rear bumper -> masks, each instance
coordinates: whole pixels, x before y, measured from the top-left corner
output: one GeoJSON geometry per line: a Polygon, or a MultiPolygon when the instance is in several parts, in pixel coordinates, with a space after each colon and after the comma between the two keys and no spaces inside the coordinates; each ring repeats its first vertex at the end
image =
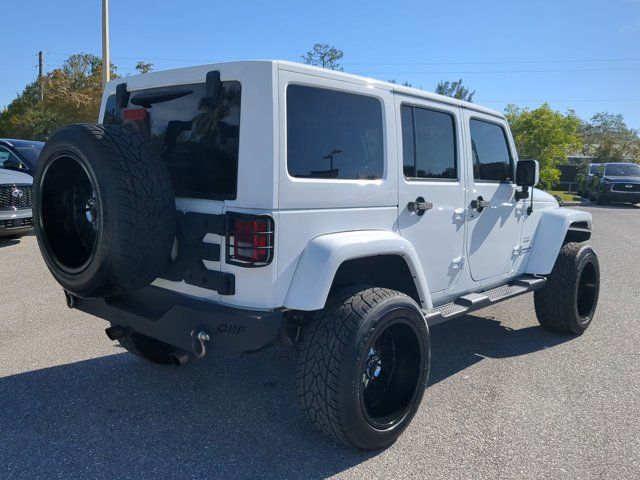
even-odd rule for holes
{"type": "Polygon", "coordinates": [[[202,331],[209,333],[210,339],[207,345],[207,351],[220,353],[243,352],[260,349],[272,343],[278,338],[282,324],[283,312],[248,310],[228,307],[190,297],[154,286],[149,286],[125,298],[113,299],[90,299],[74,298],[74,308],[106,320],[115,325],[121,325],[190,353],[197,353],[199,346],[195,344],[195,335],[202,331]]]}
{"type": "Polygon", "coordinates": [[[0,210],[0,237],[5,236],[21,234],[29,232],[33,226],[32,209],[24,209],[22,210],[0,210]]]}

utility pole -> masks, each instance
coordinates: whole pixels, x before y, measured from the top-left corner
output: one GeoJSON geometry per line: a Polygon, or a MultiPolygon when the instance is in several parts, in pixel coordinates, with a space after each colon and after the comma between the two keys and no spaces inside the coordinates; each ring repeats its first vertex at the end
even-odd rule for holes
{"type": "Polygon", "coordinates": [[[103,85],[103,90],[106,86],[106,84],[110,79],[110,63],[109,40],[109,4],[108,0],[102,0],[102,49],[103,85]]]}
{"type": "Polygon", "coordinates": [[[38,80],[40,100],[41,102],[44,98],[44,94],[43,75],[44,55],[43,51],[39,51],[38,54],[38,80]]]}

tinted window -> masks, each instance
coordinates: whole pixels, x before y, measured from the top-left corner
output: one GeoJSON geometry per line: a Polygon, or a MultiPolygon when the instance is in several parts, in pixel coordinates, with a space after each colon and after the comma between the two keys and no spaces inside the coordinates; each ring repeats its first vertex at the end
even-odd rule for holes
{"type": "Polygon", "coordinates": [[[605,166],[605,175],[614,176],[640,176],[640,166],[633,164],[614,164],[605,166]]]}
{"type": "Polygon", "coordinates": [[[593,174],[597,173],[600,167],[600,165],[598,164],[594,165],[591,165],[590,167],[589,174],[593,174]]]}
{"type": "Polygon", "coordinates": [[[206,96],[205,83],[132,91],[128,110],[141,109],[135,103],[144,95],[152,98],[145,117],[140,120],[126,120],[128,114],[117,109],[114,94],[106,101],[104,123],[126,123],[150,138],[155,149],[162,157],[168,168],[176,194],[181,197],[221,199],[236,198],[239,143],[241,86],[237,81],[222,82],[222,91],[219,103],[206,96]],[[168,95],[169,100],[157,100],[168,95]]]}
{"type": "Polygon", "coordinates": [[[505,133],[501,126],[491,123],[475,119],[470,120],[470,126],[472,146],[474,179],[488,181],[511,181],[513,174],[512,161],[505,133]]]}
{"type": "Polygon", "coordinates": [[[372,97],[330,90],[296,85],[290,85],[287,90],[287,165],[290,176],[306,178],[358,179],[378,179],[382,177],[384,152],[382,108],[379,100],[372,97]]]}
{"type": "Polygon", "coordinates": [[[404,173],[406,177],[421,178],[436,178],[453,179],[457,178],[456,165],[455,129],[453,116],[449,114],[422,108],[409,106],[401,106],[401,113],[403,148],[403,157],[404,173]]]}
{"type": "Polygon", "coordinates": [[[20,155],[25,159],[27,163],[29,163],[32,168],[36,166],[41,151],[44,145],[33,145],[31,146],[16,146],[15,148],[20,155]]]}
{"type": "Polygon", "coordinates": [[[12,152],[4,147],[0,147],[0,168],[15,170],[28,170],[28,167],[12,152]]]}

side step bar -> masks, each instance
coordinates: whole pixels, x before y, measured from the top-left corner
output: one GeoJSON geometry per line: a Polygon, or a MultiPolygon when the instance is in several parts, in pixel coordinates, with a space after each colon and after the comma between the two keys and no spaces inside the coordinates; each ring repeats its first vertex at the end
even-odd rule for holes
{"type": "Polygon", "coordinates": [[[428,310],[422,310],[429,325],[433,325],[471,312],[502,301],[510,298],[536,290],[544,286],[546,282],[546,278],[526,275],[508,284],[478,293],[473,293],[467,294],[458,298],[454,301],[428,310]]]}

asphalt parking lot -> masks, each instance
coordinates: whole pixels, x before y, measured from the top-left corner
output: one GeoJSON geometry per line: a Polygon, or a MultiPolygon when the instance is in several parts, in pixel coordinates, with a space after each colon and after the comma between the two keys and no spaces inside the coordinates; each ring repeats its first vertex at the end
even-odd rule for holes
{"type": "Polygon", "coordinates": [[[476,479],[551,478],[640,478],[640,259],[640,207],[588,207],[594,216],[595,232],[591,243],[600,255],[602,287],[598,312],[591,328],[579,339],[550,333],[537,327],[531,294],[432,328],[433,359],[431,380],[421,408],[411,426],[395,445],[383,452],[364,453],[337,446],[319,436],[297,410],[294,395],[294,363],[285,350],[274,349],[248,356],[211,357],[182,368],[152,366],[130,355],[105,338],[103,321],[66,308],[61,290],[43,264],[33,235],[17,241],[0,240],[0,478],[125,478],[182,479],[227,478],[320,479],[329,478],[472,478],[476,479]]]}

